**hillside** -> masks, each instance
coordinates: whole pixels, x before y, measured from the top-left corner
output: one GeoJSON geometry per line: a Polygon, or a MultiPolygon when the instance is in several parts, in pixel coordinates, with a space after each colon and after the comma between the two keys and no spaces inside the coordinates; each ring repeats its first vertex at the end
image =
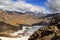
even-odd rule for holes
{"type": "Polygon", "coordinates": [[[51,20],[50,24],[46,26],[42,27],[33,33],[28,40],[60,40],[60,15],[55,15],[57,16],[54,16],[51,20]]]}
{"type": "Polygon", "coordinates": [[[0,36],[11,37],[15,37],[11,35],[10,34],[15,32],[19,30],[22,30],[23,25],[30,26],[32,27],[33,25],[39,23],[40,25],[40,22],[44,22],[48,20],[43,18],[38,18],[38,17],[34,15],[36,14],[31,13],[33,14],[29,13],[24,13],[13,11],[9,12],[11,11],[4,11],[0,10],[0,36]],[[44,19],[44,20],[43,21],[43,19],[44,19]]]}
{"type": "Polygon", "coordinates": [[[22,14],[14,12],[1,11],[0,12],[0,21],[13,25],[18,26],[20,24],[33,25],[31,24],[37,23],[42,21],[46,21],[48,19],[43,19],[45,20],[41,19],[38,18],[32,14],[27,14],[29,13],[22,14]]]}

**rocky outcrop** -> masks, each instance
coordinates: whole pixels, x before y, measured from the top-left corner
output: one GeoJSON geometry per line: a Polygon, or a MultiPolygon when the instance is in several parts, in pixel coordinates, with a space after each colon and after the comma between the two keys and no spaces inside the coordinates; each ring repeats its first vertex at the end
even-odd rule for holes
{"type": "Polygon", "coordinates": [[[54,26],[49,26],[48,28],[48,26],[40,28],[40,29],[35,32],[34,31],[34,35],[33,33],[28,40],[55,40],[59,39],[60,40],[60,30],[57,26],[53,25],[54,26]]]}
{"type": "Polygon", "coordinates": [[[56,16],[52,18],[50,24],[46,26],[41,28],[33,33],[28,40],[60,40],[60,15],[56,15],[56,16]]]}

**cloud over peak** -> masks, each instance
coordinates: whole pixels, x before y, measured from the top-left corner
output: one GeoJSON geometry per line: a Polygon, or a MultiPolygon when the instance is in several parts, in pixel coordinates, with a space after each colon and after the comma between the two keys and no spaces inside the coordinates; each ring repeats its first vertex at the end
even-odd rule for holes
{"type": "Polygon", "coordinates": [[[0,9],[6,10],[13,11],[26,12],[27,11],[34,12],[38,13],[39,12],[45,13],[46,11],[44,7],[42,7],[31,4],[26,3],[25,0],[21,1],[23,0],[19,0],[16,2],[11,1],[13,0],[0,0],[0,9]]]}
{"type": "Polygon", "coordinates": [[[53,12],[60,12],[60,0],[49,0],[47,1],[47,5],[51,10],[53,12]]]}

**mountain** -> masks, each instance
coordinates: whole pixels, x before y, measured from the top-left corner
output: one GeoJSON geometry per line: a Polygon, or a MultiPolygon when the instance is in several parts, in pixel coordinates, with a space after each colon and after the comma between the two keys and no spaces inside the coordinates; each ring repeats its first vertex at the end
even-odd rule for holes
{"type": "Polygon", "coordinates": [[[0,33],[11,33],[18,30],[22,30],[22,26],[21,25],[19,26],[15,26],[2,22],[0,22],[0,33]]]}
{"type": "Polygon", "coordinates": [[[40,28],[32,34],[28,40],[60,40],[60,15],[57,15],[53,17],[49,25],[45,26],[40,28]]]}
{"type": "MultiPolygon", "coordinates": [[[[15,37],[9,34],[16,32],[14,31],[22,30],[23,25],[26,26],[31,26],[32,28],[33,24],[37,24],[38,23],[47,21],[47,19],[41,18],[37,16],[36,15],[36,14],[32,12],[33,13],[29,12],[23,13],[15,11],[6,11],[0,10],[0,36],[9,37],[15,37]]],[[[39,23],[39,25],[40,25],[40,24],[39,23]]]]}
{"type": "Polygon", "coordinates": [[[39,29],[32,34],[28,40],[60,40],[60,28],[59,30],[58,26],[56,26],[52,25],[54,26],[46,26],[39,29]]]}
{"type": "Polygon", "coordinates": [[[12,33],[16,32],[14,31],[22,30],[22,26],[21,25],[19,26],[15,26],[2,22],[0,22],[0,36],[9,37],[16,37],[10,34],[12,33]]]}
{"type": "Polygon", "coordinates": [[[57,15],[60,15],[60,13],[50,13],[52,14],[48,14],[44,17],[53,17],[57,15]]]}
{"type": "Polygon", "coordinates": [[[7,23],[11,25],[19,26],[17,25],[21,24],[32,25],[32,24],[36,23],[47,20],[46,19],[42,20],[44,19],[40,19],[37,17],[33,15],[35,14],[23,13],[20,14],[20,12],[11,11],[13,12],[5,11],[1,11],[0,9],[0,21],[7,23]]]}
{"type": "Polygon", "coordinates": [[[47,15],[45,13],[37,12],[39,13],[33,12],[27,11],[29,12],[25,12],[25,13],[32,14],[34,16],[39,17],[37,18],[45,17],[47,15]]]}

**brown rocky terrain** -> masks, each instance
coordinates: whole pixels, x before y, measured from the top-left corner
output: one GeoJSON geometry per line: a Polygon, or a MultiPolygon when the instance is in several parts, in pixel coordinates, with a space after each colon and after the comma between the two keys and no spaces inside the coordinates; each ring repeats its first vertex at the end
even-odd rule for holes
{"type": "Polygon", "coordinates": [[[11,34],[12,33],[19,30],[22,30],[22,26],[25,25],[32,26],[32,24],[33,24],[46,21],[47,19],[42,20],[44,19],[40,19],[36,17],[31,14],[29,14],[25,13],[25,14],[14,12],[4,11],[0,10],[0,36],[11,37],[15,37],[9,34],[11,34]]]}
{"type": "Polygon", "coordinates": [[[23,14],[19,14],[15,12],[12,12],[10,13],[6,11],[0,11],[0,21],[7,23],[11,25],[19,26],[17,25],[21,24],[32,25],[32,24],[37,23],[42,21],[46,21],[48,19],[43,19],[45,20],[41,19],[37,18],[38,17],[33,16],[33,14],[29,14],[27,13],[23,14]]]}
{"type": "Polygon", "coordinates": [[[28,40],[60,40],[60,31],[57,26],[53,25],[54,26],[51,26],[47,27],[49,26],[41,28],[35,32],[34,32],[33,36],[32,34],[28,40]]]}
{"type": "Polygon", "coordinates": [[[18,37],[16,36],[11,35],[11,33],[14,33],[15,31],[22,30],[22,25],[18,26],[14,26],[3,22],[0,22],[0,36],[7,37],[18,37]]]}
{"type": "Polygon", "coordinates": [[[41,28],[33,33],[28,40],[60,40],[60,15],[56,15],[56,16],[52,18],[50,24],[46,26],[41,28]]]}

